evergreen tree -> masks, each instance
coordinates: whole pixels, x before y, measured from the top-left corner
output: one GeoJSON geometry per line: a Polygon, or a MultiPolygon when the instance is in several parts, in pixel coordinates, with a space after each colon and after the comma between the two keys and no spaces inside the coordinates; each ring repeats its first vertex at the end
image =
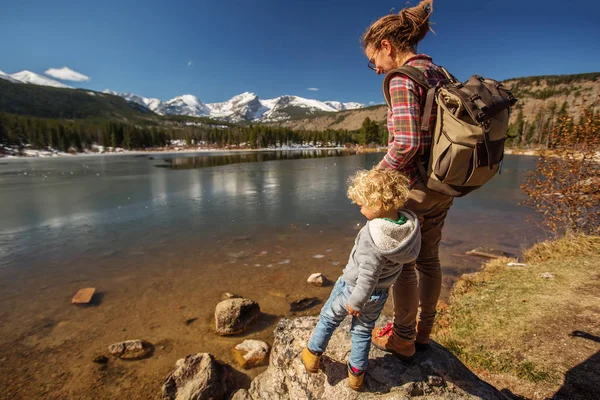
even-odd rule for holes
{"type": "Polygon", "coordinates": [[[376,122],[372,121],[369,117],[366,117],[361,126],[359,133],[359,143],[362,145],[367,145],[371,143],[380,143],[381,140],[379,132],[379,128],[376,122]]]}

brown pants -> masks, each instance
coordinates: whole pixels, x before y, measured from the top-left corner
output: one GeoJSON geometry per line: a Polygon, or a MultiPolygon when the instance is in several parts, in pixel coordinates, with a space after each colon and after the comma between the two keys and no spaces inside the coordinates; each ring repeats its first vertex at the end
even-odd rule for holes
{"type": "Polygon", "coordinates": [[[394,331],[401,339],[410,340],[415,339],[418,307],[421,307],[418,330],[423,333],[429,333],[433,326],[436,313],[436,306],[441,292],[442,278],[439,256],[439,247],[442,235],[442,230],[447,213],[453,202],[453,197],[448,196],[431,190],[421,183],[417,183],[411,191],[406,207],[417,214],[421,228],[421,248],[416,263],[405,265],[399,277],[393,286],[394,322],[394,331]]]}

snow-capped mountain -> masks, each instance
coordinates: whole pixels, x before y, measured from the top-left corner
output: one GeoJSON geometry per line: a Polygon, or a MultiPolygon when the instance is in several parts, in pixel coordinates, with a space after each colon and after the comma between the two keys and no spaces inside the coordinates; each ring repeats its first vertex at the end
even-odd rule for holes
{"type": "Polygon", "coordinates": [[[285,95],[274,99],[264,100],[263,103],[268,109],[263,115],[263,120],[268,121],[279,121],[287,119],[291,117],[308,115],[320,112],[335,112],[337,110],[323,102],[316,100],[303,98],[296,96],[285,95]]]}
{"type": "Polygon", "coordinates": [[[197,97],[192,95],[188,94],[176,97],[160,105],[157,110],[157,113],[161,114],[172,115],[201,116],[210,116],[210,110],[204,103],[197,99],[197,97]]]}
{"type": "Polygon", "coordinates": [[[12,78],[23,83],[33,84],[38,85],[55,87],[60,88],[64,88],[73,89],[73,87],[66,85],[54,80],[32,72],[25,70],[20,72],[9,75],[12,78]]]}
{"type": "Polygon", "coordinates": [[[356,102],[352,102],[344,103],[336,101],[325,101],[324,103],[330,106],[336,110],[338,111],[351,110],[361,108],[365,107],[363,106],[365,105],[356,102]]]}
{"type": "Polygon", "coordinates": [[[253,93],[245,92],[232,98],[225,102],[206,104],[210,111],[210,116],[214,118],[225,119],[232,122],[260,120],[263,114],[268,110],[259,99],[257,95],[253,93]]]}
{"type": "Polygon", "coordinates": [[[304,116],[322,112],[332,112],[355,109],[365,107],[361,104],[353,102],[344,103],[336,101],[330,101],[324,102],[312,99],[308,99],[297,96],[286,95],[271,99],[261,100],[256,94],[247,92],[234,96],[228,101],[216,103],[204,103],[192,95],[179,96],[165,102],[155,98],[147,98],[129,93],[119,93],[106,89],[104,93],[117,95],[129,101],[143,106],[161,115],[183,115],[201,117],[207,117],[234,122],[248,121],[253,122],[268,122],[285,120],[295,116],[304,116]]]}
{"type": "Polygon", "coordinates": [[[122,97],[128,101],[135,103],[147,108],[152,111],[156,112],[162,104],[162,100],[155,98],[148,98],[140,96],[130,93],[118,93],[112,90],[107,89],[102,92],[104,93],[122,97]]]}
{"type": "Polygon", "coordinates": [[[9,75],[0,70],[0,79],[3,79],[13,83],[21,83],[21,82],[13,78],[9,75]]]}

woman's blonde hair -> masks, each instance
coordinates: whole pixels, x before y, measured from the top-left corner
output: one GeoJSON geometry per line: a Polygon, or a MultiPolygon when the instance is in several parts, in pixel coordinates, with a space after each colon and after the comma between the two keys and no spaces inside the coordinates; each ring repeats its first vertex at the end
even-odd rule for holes
{"type": "Polygon", "coordinates": [[[409,51],[415,51],[417,45],[425,36],[430,29],[429,22],[429,18],[433,10],[433,0],[422,0],[419,4],[413,7],[403,9],[397,14],[390,14],[380,18],[371,25],[363,35],[361,39],[361,43],[364,49],[371,45],[376,49],[380,49],[383,38],[387,40],[397,49],[404,52],[409,51]]]}
{"type": "Polygon", "coordinates": [[[410,181],[406,176],[396,170],[374,168],[370,170],[359,170],[348,179],[349,188],[347,194],[353,203],[360,204],[374,211],[379,210],[396,210],[402,208],[405,204],[408,198],[410,189],[409,187],[410,181]]]}

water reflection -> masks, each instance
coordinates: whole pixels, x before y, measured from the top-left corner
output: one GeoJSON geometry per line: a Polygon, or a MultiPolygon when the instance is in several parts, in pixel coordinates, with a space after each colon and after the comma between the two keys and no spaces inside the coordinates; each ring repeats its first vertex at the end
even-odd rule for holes
{"type": "Polygon", "coordinates": [[[190,156],[181,156],[164,159],[165,164],[155,165],[159,168],[178,169],[192,169],[221,166],[233,164],[259,162],[279,160],[291,160],[309,158],[338,157],[352,154],[349,150],[333,149],[325,150],[298,150],[239,152],[216,156],[212,155],[190,156]]]}
{"type": "MultiPolygon", "coordinates": [[[[370,168],[381,159],[382,154],[368,154],[344,157],[348,152],[334,150],[312,151],[253,152],[221,155],[216,153],[187,157],[179,155],[157,155],[153,158],[125,156],[27,160],[16,160],[0,167],[0,265],[22,267],[41,260],[45,268],[52,264],[45,261],[49,256],[56,257],[56,267],[78,257],[94,257],[98,254],[128,252],[133,248],[143,247],[147,251],[158,251],[169,244],[203,243],[203,247],[230,235],[270,235],[299,227],[335,235],[363,221],[357,208],[346,197],[346,178],[360,168],[370,168]],[[258,162],[261,160],[293,160],[288,162],[258,162]],[[171,166],[182,171],[155,167],[171,166]]],[[[466,232],[476,232],[483,237],[491,229],[499,230],[493,236],[499,240],[519,243],[529,232],[524,221],[530,211],[516,205],[524,197],[518,186],[525,171],[533,166],[534,158],[507,157],[503,173],[481,189],[464,198],[457,199],[451,213],[447,230],[452,238],[462,237],[466,215],[469,222],[466,232]]]]}

